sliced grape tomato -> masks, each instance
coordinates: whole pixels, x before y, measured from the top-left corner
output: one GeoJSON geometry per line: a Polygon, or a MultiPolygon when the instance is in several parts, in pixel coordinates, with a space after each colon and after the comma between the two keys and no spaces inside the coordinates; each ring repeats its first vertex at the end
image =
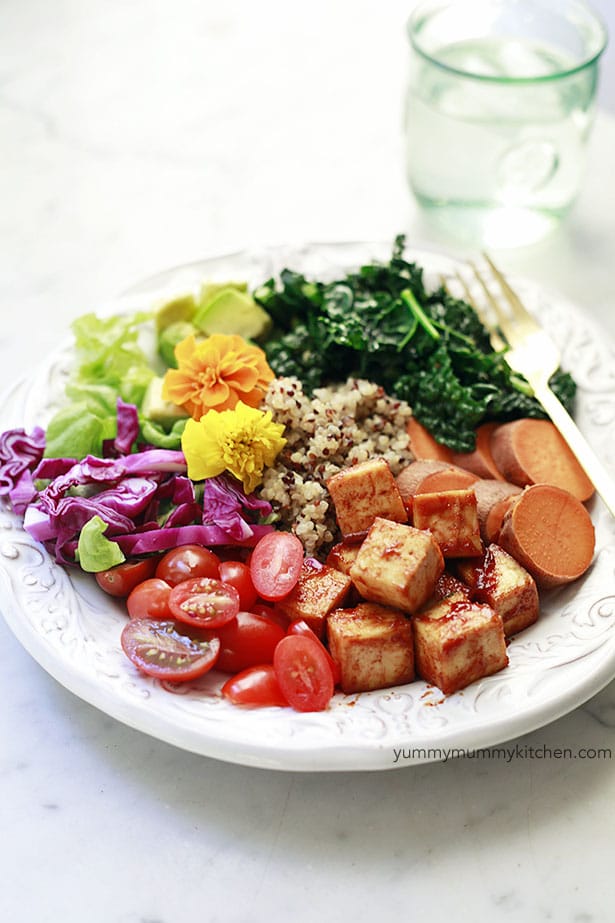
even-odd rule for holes
{"type": "Polygon", "coordinates": [[[215,637],[207,640],[195,634],[179,630],[175,622],[169,620],[163,621],[148,619],[131,619],[124,628],[121,637],[121,644],[125,653],[137,668],[147,675],[172,682],[182,682],[196,678],[204,674],[214,666],[220,650],[220,641],[215,637]]]}
{"type": "Polygon", "coordinates": [[[200,627],[215,628],[222,626],[234,619],[241,608],[239,594],[234,587],[219,580],[205,577],[198,577],[178,584],[172,588],[169,597],[169,607],[173,616],[184,623],[200,627]]]}
{"type": "Polygon", "coordinates": [[[208,632],[208,636],[219,636],[221,647],[217,668],[227,673],[236,673],[252,666],[273,663],[273,656],[277,645],[285,636],[285,630],[275,622],[265,617],[249,612],[240,611],[235,619],[218,629],[208,632]]]}
{"type": "Polygon", "coordinates": [[[130,593],[126,602],[128,613],[131,619],[137,618],[168,619],[172,616],[169,606],[169,599],[172,587],[160,578],[153,577],[145,580],[137,585],[130,593]]]}
{"type": "Polygon", "coordinates": [[[233,703],[239,705],[264,707],[277,706],[283,707],[289,705],[281,690],[272,664],[265,664],[250,667],[229,678],[222,687],[222,695],[233,703]]]}
{"type": "Polygon", "coordinates": [[[259,615],[272,621],[279,625],[286,631],[289,625],[289,617],[278,608],[270,603],[266,603],[258,601],[250,607],[250,612],[259,615]]]}
{"type": "Polygon", "coordinates": [[[219,569],[219,577],[222,582],[234,586],[239,593],[241,610],[251,610],[258,597],[252,581],[249,567],[244,562],[234,561],[229,561],[221,562],[219,569]]]}
{"type": "Polygon", "coordinates": [[[288,635],[280,641],[275,650],[273,662],[275,673],[282,692],[292,707],[301,712],[321,711],[326,708],[334,692],[334,678],[326,654],[318,642],[304,635],[288,635]]]}
{"type": "Polygon", "coordinates": [[[198,545],[193,544],[176,547],[167,552],[159,561],[156,571],[156,576],[164,580],[172,586],[193,578],[202,577],[218,579],[220,560],[218,556],[208,549],[198,545]]]}
{"type": "Polygon", "coordinates": [[[339,665],[333,658],[328,650],[322,643],[318,637],[305,620],[295,620],[288,625],[287,633],[290,635],[300,635],[311,638],[318,643],[325,654],[332,672],[335,686],[341,681],[341,673],[339,665]]]}
{"type": "Polygon", "coordinates": [[[271,601],[282,599],[290,593],[298,581],[304,558],[303,543],[291,532],[270,532],[261,538],[254,548],[250,560],[250,570],[254,586],[258,594],[264,599],[271,601]]]}
{"type": "Polygon", "coordinates": [[[127,597],[136,586],[145,580],[154,576],[158,561],[155,557],[138,560],[128,561],[107,570],[96,573],[95,578],[99,586],[107,593],[115,597],[127,597]]]}

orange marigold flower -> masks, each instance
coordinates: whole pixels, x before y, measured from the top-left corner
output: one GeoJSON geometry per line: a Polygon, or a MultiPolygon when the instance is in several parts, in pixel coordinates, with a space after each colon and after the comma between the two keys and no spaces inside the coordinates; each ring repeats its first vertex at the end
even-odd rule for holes
{"type": "Polygon", "coordinates": [[[204,340],[198,341],[191,334],[174,348],[179,368],[166,370],[163,386],[162,398],[181,406],[193,419],[198,420],[211,409],[222,411],[234,408],[239,400],[251,407],[258,407],[274,374],[268,364],[263,350],[248,343],[239,335],[214,334],[204,340]]]}

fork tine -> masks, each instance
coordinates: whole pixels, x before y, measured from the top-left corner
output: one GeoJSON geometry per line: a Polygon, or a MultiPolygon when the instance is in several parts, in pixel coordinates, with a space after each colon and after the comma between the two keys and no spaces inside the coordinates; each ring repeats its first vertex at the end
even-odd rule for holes
{"type": "MultiPolygon", "coordinates": [[[[496,327],[487,316],[472,294],[466,280],[459,270],[455,270],[455,277],[462,290],[464,300],[473,308],[479,319],[489,334],[492,346],[497,352],[506,349],[507,345],[500,335],[496,327]]],[[[440,282],[443,289],[450,295],[452,294],[448,283],[449,280],[443,275],[440,275],[440,282]]]]}
{"type": "Polygon", "coordinates": [[[518,321],[522,319],[527,323],[536,326],[535,318],[529,312],[517,294],[511,287],[503,274],[495,265],[487,253],[483,251],[482,255],[489,266],[502,291],[505,295],[518,321]]]}
{"type": "Polygon", "coordinates": [[[506,344],[500,335],[495,324],[487,316],[472,294],[466,280],[461,273],[457,269],[456,276],[463,290],[466,302],[473,307],[479,319],[490,335],[491,343],[494,349],[499,351],[506,348],[506,344]]]}
{"type": "MultiPolygon", "coordinates": [[[[472,271],[497,319],[497,326],[504,336],[504,338],[509,338],[509,331],[507,318],[498,301],[490,290],[483,277],[476,266],[473,262],[468,262],[472,271]]],[[[492,328],[500,344],[500,349],[506,346],[505,340],[500,337],[497,329],[492,328]]]]}

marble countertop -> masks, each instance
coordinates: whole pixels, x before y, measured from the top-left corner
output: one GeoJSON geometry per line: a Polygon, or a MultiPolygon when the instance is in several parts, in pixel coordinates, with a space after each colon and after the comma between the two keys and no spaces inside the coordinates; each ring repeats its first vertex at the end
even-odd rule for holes
{"type": "MultiPolygon", "coordinates": [[[[225,6],[205,0],[82,0],[4,0],[0,7],[0,250],[0,390],[34,367],[61,338],[72,318],[100,304],[138,279],[172,265],[247,246],[307,240],[387,239],[404,229],[414,243],[461,252],[454,244],[434,236],[406,192],[402,164],[401,107],[406,60],[403,26],[410,5],[396,0],[295,4],[230,0],[225,6]]],[[[350,919],[362,923],[375,919],[455,919],[464,903],[478,921],[611,923],[615,912],[612,860],[615,790],[612,758],[582,759],[581,748],[615,750],[615,683],[567,716],[521,739],[511,759],[459,760],[385,772],[330,773],[274,772],[222,763],[171,747],[115,721],[73,696],[39,667],[0,619],[0,776],[1,858],[0,919],[20,923],[179,923],[194,918],[214,921],[350,919]],[[569,746],[578,758],[557,759],[547,753],[569,746]]],[[[615,335],[612,271],[615,248],[612,167],[615,150],[615,82],[609,49],[583,190],[569,218],[556,234],[535,247],[498,254],[500,264],[570,298],[611,337],[615,335]]],[[[598,5],[615,28],[609,0],[598,5]]]]}

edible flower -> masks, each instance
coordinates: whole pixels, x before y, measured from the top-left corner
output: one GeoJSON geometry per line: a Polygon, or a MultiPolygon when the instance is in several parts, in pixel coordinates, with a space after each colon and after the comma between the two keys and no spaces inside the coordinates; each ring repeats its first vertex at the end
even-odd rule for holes
{"type": "Polygon", "coordinates": [[[211,410],[199,420],[188,420],[182,438],[182,447],[188,467],[188,476],[195,481],[215,477],[227,471],[243,484],[245,492],[249,494],[261,483],[265,468],[272,465],[276,457],[287,441],[282,436],[284,428],[282,424],[273,423],[270,411],[263,412],[240,401],[232,410],[211,410]]]}
{"type": "Polygon", "coordinates": [[[168,369],[164,377],[162,398],[181,407],[196,421],[213,408],[218,411],[233,410],[239,401],[250,407],[257,407],[261,402],[268,385],[275,376],[266,360],[264,351],[248,343],[239,335],[214,334],[204,340],[198,341],[192,334],[176,345],[175,354],[178,365],[177,369],[168,369]]]}

